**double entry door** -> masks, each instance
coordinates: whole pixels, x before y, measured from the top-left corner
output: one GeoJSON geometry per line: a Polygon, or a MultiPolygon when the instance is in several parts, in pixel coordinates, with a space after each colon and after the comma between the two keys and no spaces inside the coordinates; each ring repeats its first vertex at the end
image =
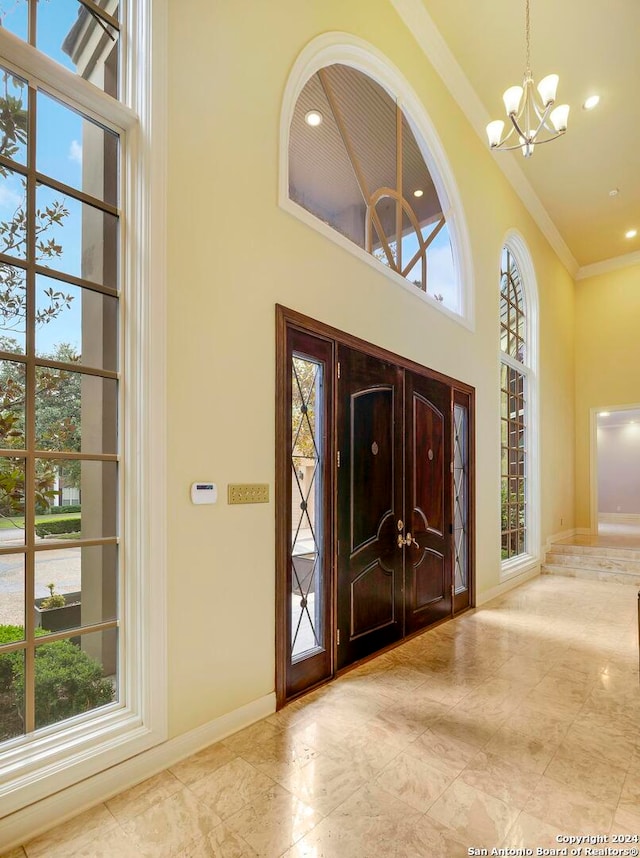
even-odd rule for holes
{"type": "Polygon", "coordinates": [[[472,573],[473,389],[284,308],[278,308],[278,385],[276,438],[276,685],[278,706],[334,675],[337,671],[471,605],[472,573]]]}
{"type": "Polygon", "coordinates": [[[338,463],[337,478],[337,665],[338,669],[453,614],[453,545],[452,390],[447,384],[365,353],[343,346],[338,351],[340,374],[338,385],[337,426],[338,463]]]}

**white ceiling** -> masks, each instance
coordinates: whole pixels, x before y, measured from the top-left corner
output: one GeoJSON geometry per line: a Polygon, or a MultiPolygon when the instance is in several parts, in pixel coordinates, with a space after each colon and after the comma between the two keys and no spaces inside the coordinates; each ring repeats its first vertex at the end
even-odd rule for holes
{"type": "MultiPolygon", "coordinates": [[[[556,229],[570,252],[563,259],[574,269],[640,251],[640,1],[630,0],[531,0],[531,65],[535,82],[551,72],[559,74],[558,102],[571,104],[567,135],[536,150],[526,161],[520,153],[495,152],[493,158],[515,161],[504,168],[526,198],[527,182],[542,204],[537,220],[547,222],[547,235],[556,229]],[[591,113],[581,108],[585,98],[594,93],[600,94],[601,102],[591,113]],[[624,233],[631,228],[639,229],[636,239],[626,239],[624,233]],[[617,198],[608,196],[612,188],[620,189],[617,198]]],[[[484,119],[505,119],[501,93],[509,86],[522,83],[525,61],[525,0],[391,0],[428,54],[459,102],[478,130],[484,119]],[[440,33],[467,81],[450,72],[455,66],[445,49],[433,51],[439,44],[433,25],[440,33]],[[476,96],[466,87],[468,80],[476,96]]]]}

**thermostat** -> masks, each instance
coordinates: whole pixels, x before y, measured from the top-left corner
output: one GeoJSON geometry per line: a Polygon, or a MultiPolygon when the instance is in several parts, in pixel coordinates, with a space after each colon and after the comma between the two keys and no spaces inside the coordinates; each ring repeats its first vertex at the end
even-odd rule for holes
{"type": "Polygon", "coordinates": [[[193,504],[214,504],[217,500],[217,485],[210,482],[196,482],[191,485],[191,499],[193,504]]]}

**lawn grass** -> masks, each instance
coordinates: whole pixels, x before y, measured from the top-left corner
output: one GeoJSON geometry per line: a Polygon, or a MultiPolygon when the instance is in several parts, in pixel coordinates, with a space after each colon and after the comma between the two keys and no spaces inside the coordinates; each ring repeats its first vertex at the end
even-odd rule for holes
{"type": "MultiPolygon", "coordinates": [[[[81,517],[80,513],[71,513],[67,515],[42,515],[36,516],[35,523],[38,524],[56,521],[61,521],[73,519],[78,519],[81,517]]],[[[24,517],[14,517],[8,518],[0,517],[0,530],[14,529],[24,529],[25,525],[24,521],[24,517]]]]}

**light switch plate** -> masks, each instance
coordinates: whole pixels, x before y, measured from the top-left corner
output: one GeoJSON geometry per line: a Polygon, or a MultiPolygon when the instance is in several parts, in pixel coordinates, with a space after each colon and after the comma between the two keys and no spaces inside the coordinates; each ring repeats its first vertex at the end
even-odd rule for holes
{"type": "Polygon", "coordinates": [[[269,503],[269,484],[228,484],[228,504],[238,504],[269,503]]]}

